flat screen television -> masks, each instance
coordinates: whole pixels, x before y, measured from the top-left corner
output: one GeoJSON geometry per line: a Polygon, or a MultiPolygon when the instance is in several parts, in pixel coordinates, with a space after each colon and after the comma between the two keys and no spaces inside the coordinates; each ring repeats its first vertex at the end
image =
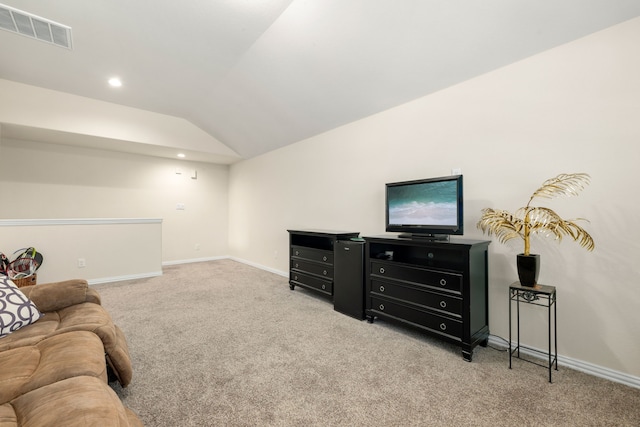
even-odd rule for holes
{"type": "Polygon", "coordinates": [[[391,183],[386,183],[386,232],[400,232],[399,237],[408,238],[424,238],[436,240],[448,240],[450,235],[462,235],[464,218],[463,211],[463,176],[458,174],[450,176],[391,183]]]}

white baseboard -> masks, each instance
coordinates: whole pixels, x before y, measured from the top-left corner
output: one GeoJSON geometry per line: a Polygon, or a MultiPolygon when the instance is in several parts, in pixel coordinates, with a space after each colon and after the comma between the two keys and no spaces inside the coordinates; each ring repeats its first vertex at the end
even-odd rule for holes
{"type": "MultiPolygon", "coordinates": [[[[160,276],[164,273],[161,271],[154,271],[156,272],[151,272],[132,275],[115,276],[88,280],[89,285],[94,285],[115,282],[147,278],[160,276]]],[[[192,259],[168,261],[166,262],[162,262],[162,267],[167,266],[200,262],[211,261],[230,258],[227,256],[219,256],[215,257],[211,257],[192,259]]]]}
{"type": "Polygon", "coordinates": [[[284,277],[288,277],[288,273],[259,264],[240,258],[229,256],[217,256],[211,257],[190,259],[169,261],[163,262],[161,266],[167,266],[185,264],[191,263],[212,261],[224,259],[228,259],[261,269],[284,277]]]}
{"type": "MultiPolygon", "coordinates": [[[[115,276],[88,280],[89,285],[94,285],[115,282],[147,278],[160,276],[164,273],[161,271],[154,271],[156,272],[151,272],[132,275],[115,276]]],[[[230,258],[227,256],[218,256],[216,257],[211,257],[192,259],[168,261],[162,263],[162,267],[167,266],[201,262],[212,261],[230,258]]]]}
{"type": "Polygon", "coordinates": [[[228,257],[231,259],[235,261],[255,267],[284,277],[289,277],[289,273],[288,272],[284,272],[280,270],[275,269],[243,259],[234,257],[228,257]]]}
{"type": "Polygon", "coordinates": [[[212,261],[224,259],[228,259],[231,257],[227,256],[214,256],[216,257],[211,257],[197,258],[180,260],[168,261],[162,262],[162,266],[167,266],[184,264],[202,262],[212,261]]]}
{"type": "MultiPolygon", "coordinates": [[[[558,365],[563,366],[592,375],[598,377],[626,385],[631,387],[640,389],[640,378],[607,368],[576,359],[558,354],[558,365]]],[[[521,347],[520,351],[525,355],[535,357],[546,361],[546,350],[534,348],[529,348],[521,347]]],[[[508,341],[501,337],[490,335],[489,340],[490,344],[507,349],[508,345],[508,341]]]]}
{"type": "Polygon", "coordinates": [[[136,274],[132,275],[116,276],[103,278],[91,279],[87,280],[89,285],[95,285],[114,282],[147,278],[156,277],[162,275],[162,271],[155,271],[157,272],[152,272],[136,274]]]}

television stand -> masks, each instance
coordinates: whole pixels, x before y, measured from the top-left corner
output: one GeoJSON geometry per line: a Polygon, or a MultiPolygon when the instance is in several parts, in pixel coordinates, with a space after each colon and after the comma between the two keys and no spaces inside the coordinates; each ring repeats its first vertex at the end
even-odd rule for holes
{"type": "Polygon", "coordinates": [[[419,240],[434,241],[442,241],[447,242],[450,240],[450,236],[446,234],[430,234],[408,233],[402,233],[398,235],[398,238],[407,239],[419,240]]]}
{"type": "Polygon", "coordinates": [[[488,316],[488,247],[491,241],[460,239],[444,242],[384,236],[364,237],[366,242],[365,249],[366,276],[365,315],[371,324],[375,318],[398,322],[461,346],[464,360],[471,361],[474,347],[478,345],[486,346],[489,337],[488,316]]]}

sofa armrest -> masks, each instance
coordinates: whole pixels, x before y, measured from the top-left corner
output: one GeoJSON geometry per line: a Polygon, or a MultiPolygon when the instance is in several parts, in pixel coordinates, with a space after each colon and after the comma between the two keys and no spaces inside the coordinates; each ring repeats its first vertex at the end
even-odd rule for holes
{"type": "Polygon", "coordinates": [[[54,311],[77,304],[88,302],[99,304],[101,303],[100,296],[96,290],[89,288],[87,281],[80,279],[69,280],[23,287],[19,289],[38,307],[41,312],[49,312],[54,311]]]}

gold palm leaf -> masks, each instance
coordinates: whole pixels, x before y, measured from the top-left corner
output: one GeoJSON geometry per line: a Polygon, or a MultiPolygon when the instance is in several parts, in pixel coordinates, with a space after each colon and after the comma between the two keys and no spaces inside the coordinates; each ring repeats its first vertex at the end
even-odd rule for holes
{"type": "MultiPolygon", "coordinates": [[[[535,207],[528,210],[529,218],[529,225],[531,233],[540,233],[546,235],[553,235],[557,241],[561,241],[564,235],[571,237],[575,241],[588,250],[591,251],[596,247],[593,239],[587,231],[578,225],[576,221],[589,221],[582,218],[567,220],[563,219],[554,211],[548,208],[540,207],[535,207]]],[[[522,207],[519,211],[523,211],[522,207]]]]}
{"type": "Polygon", "coordinates": [[[577,196],[579,192],[583,190],[590,182],[590,176],[585,173],[576,173],[572,174],[561,174],[554,178],[545,181],[541,187],[535,191],[531,197],[529,202],[537,197],[548,198],[552,198],[564,196],[577,196]]]}
{"type": "Polygon", "coordinates": [[[543,234],[548,236],[552,235],[560,242],[564,236],[568,236],[591,252],[595,247],[594,240],[587,231],[578,225],[576,221],[587,221],[581,218],[569,220],[564,220],[554,211],[550,208],[529,206],[535,198],[553,198],[563,196],[576,196],[590,183],[590,176],[585,173],[574,173],[572,174],[561,174],[544,182],[542,186],[533,193],[525,207],[520,208],[513,214],[507,211],[488,208],[482,210],[482,215],[477,224],[478,228],[489,235],[495,235],[502,244],[514,238],[522,238],[524,242],[524,254],[529,255],[531,234],[543,234]]]}
{"type": "Polygon", "coordinates": [[[481,230],[490,236],[495,235],[501,243],[503,243],[514,238],[523,237],[522,232],[524,228],[524,222],[522,218],[519,218],[504,210],[496,210],[489,208],[487,208],[482,210],[483,214],[477,225],[481,230]]]}

